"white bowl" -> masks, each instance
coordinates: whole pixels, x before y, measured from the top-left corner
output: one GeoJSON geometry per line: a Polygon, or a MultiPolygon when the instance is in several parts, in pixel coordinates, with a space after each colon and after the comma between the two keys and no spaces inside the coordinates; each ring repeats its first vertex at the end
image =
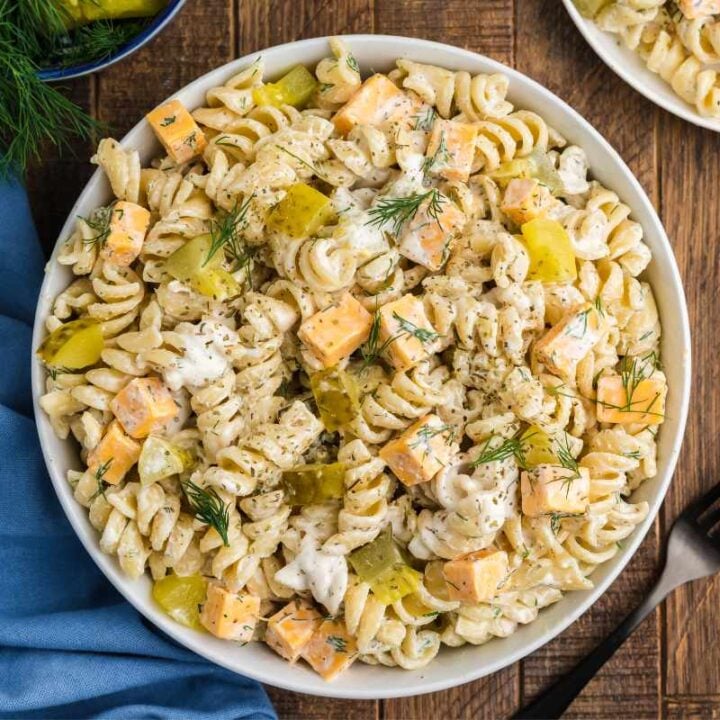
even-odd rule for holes
{"type": "MultiPolygon", "coordinates": [[[[518,660],[555,637],[595,602],[628,562],[650,527],[667,490],[679,452],[686,419],[690,386],[690,339],[686,305],[679,274],[668,239],[644,191],[615,151],[590,125],[561,100],[530,79],[494,61],[468,51],[433,42],[393,36],[356,35],[346,38],[363,70],[390,69],[398,56],[476,73],[503,73],[510,77],[510,97],[517,106],[536,111],[571,141],[584,147],[596,177],[632,207],[633,217],[643,225],[654,259],[646,274],[656,293],[663,324],[663,358],[669,385],[667,416],[659,437],[659,473],[636,492],[636,499],[649,501],[651,511],[618,554],[593,574],[594,590],[569,593],[563,600],[541,612],[538,619],[505,639],[495,639],[481,647],[444,648],[430,665],[417,672],[358,664],[329,684],[302,663],[291,666],[262,644],[241,647],[177,625],[152,602],[148,577],[133,581],[123,575],[115,559],[100,552],[97,533],[88,522],[87,511],[76,502],[66,481],[66,469],[80,467],[75,443],[57,439],[38,403],[46,375],[40,363],[33,357],[32,376],[37,426],[49,473],[65,512],[86,549],[114,586],[145,616],[181,644],[220,665],[266,683],[299,692],[336,697],[366,699],[406,696],[441,690],[467,682],[496,671],[518,660]]],[[[297,63],[313,66],[328,53],[327,38],[317,38],[283,45],[262,52],[269,78],[297,63]]],[[[37,347],[44,334],[43,323],[54,297],[71,281],[70,270],[51,262],[41,291],[35,323],[33,346],[37,347]]],[[[203,104],[206,90],[221,83],[252,61],[252,55],[211,71],[176,94],[189,108],[203,104]]],[[[68,237],[78,215],[87,216],[93,208],[107,202],[111,191],[102,172],[95,172],[66,221],[59,242],[68,237]]],[[[125,136],[122,145],[137,149],[145,162],[161,151],[148,125],[142,121],[125,136]]]]}
{"type": "MultiPolygon", "coordinates": [[[[600,29],[590,20],[582,16],[572,0],[562,0],[572,20],[586,40],[607,66],[611,68],[618,76],[653,103],[673,114],[695,125],[720,132],[720,119],[702,116],[691,104],[687,103],[675,93],[671,86],[658,75],[647,68],[642,58],[634,51],[626,47],[618,36],[600,29]]],[[[720,66],[712,66],[716,69],[720,70],[720,66]]]]}

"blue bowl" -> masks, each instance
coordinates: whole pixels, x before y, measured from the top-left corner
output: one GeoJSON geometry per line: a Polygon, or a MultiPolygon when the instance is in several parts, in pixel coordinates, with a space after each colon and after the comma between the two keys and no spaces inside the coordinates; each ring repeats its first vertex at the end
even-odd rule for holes
{"type": "Polygon", "coordinates": [[[98,61],[71,66],[49,68],[38,71],[38,75],[42,80],[50,82],[69,79],[78,77],[102,70],[125,58],[149,42],[169,24],[187,0],[169,0],[167,6],[157,15],[151,21],[140,33],[125,44],[113,54],[98,61]]]}

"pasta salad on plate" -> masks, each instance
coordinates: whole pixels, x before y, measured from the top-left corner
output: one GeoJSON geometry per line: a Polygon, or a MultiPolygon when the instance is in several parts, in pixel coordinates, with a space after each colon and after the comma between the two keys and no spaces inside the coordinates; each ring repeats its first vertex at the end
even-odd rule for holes
{"type": "Polygon", "coordinates": [[[84,467],[68,472],[68,481],[98,532],[100,545],[132,579],[150,573],[155,601],[177,622],[235,643],[263,641],[289,662],[303,660],[328,681],[357,661],[416,670],[433,660],[441,647],[506,637],[568,591],[589,589],[594,568],[613,557],[649,509],[629,495],[656,472],[656,432],[663,421],[667,386],[659,358],[660,323],[651,287],[641,277],[652,257],[641,228],[618,196],[592,178],[585,155],[533,112],[512,107],[503,74],[471,74],[399,58],[393,70],[363,79],[351,50],[335,38],[314,72],[298,65],[273,82],[264,80],[262,58],[207,93],[206,105],[192,110],[172,99],[146,116],[165,152],[144,169],[136,151],[104,138],[92,160],[106,173],[115,198],[78,221],[54,257],[76,277],[54,300],[38,355],[49,371],[40,404],[59,437],[77,439],[84,467]]]}
{"type": "Polygon", "coordinates": [[[701,117],[720,120],[720,0],[572,0],[583,15],[593,21],[599,29],[615,34],[624,46],[638,54],[648,69],[662,78],[681,99],[693,107],[701,117]]]}

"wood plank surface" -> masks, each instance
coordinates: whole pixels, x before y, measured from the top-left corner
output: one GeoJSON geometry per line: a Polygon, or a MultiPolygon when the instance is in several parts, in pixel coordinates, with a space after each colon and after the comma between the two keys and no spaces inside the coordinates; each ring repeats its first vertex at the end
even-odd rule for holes
{"type": "MultiPolygon", "coordinates": [[[[237,56],[301,38],[344,33],[381,33],[424,37],[476,51],[513,66],[550,88],[592,122],[626,160],[658,209],[674,247],[685,284],[692,326],[695,385],[689,427],[678,471],[663,512],[632,562],[598,603],[563,634],[525,660],[487,678],[448,691],[382,702],[355,702],[313,697],[267,688],[281,719],[364,720],[444,720],[507,717],[571,666],[612,628],[646,593],[659,567],[661,540],[673,519],[687,502],[720,478],[720,332],[720,304],[717,299],[720,277],[720,135],[693,127],[656,108],[617,78],[588,47],[557,0],[197,0],[189,0],[173,25],[144,49],[98,76],[69,84],[72,98],[112,126],[115,136],[121,136],[152,106],[197,76],[237,56]]],[[[615,718],[720,719],[720,580],[695,583],[678,591],[663,610],[653,613],[571,707],[568,717],[615,718]]],[[[87,163],[93,148],[79,143],[74,155],[61,158],[51,149],[27,179],[43,244],[49,247],[93,168],[87,163]]]]}

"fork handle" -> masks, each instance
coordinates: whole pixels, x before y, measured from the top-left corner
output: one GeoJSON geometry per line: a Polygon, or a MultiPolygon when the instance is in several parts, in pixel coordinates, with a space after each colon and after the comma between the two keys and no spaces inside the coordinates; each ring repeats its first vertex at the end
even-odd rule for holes
{"type": "Polygon", "coordinates": [[[644,619],[679,583],[670,579],[664,572],[656,585],[643,602],[623,620],[619,626],[589,654],[538,698],[513,715],[513,720],[549,720],[559,718],[589,682],[644,619]]]}

